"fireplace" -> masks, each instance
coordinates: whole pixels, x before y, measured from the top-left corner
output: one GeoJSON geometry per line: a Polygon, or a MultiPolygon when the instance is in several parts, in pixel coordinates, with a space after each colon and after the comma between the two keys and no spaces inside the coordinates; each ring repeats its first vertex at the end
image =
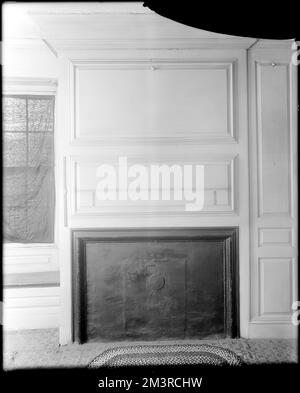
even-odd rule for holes
{"type": "Polygon", "coordinates": [[[178,339],[195,338],[237,337],[239,333],[238,268],[238,228],[227,228],[167,229],[142,229],[72,230],[73,246],[73,339],[79,343],[97,341],[178,339]]]}

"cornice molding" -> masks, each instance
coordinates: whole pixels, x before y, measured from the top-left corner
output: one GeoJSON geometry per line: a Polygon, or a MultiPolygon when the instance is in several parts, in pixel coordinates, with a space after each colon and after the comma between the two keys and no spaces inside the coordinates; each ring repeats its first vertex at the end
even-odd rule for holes
{"type": "Polygon", "coordinates": [[[58,52],[103,50],[158,50],[163,49],[167,50],[174,49],[186,50],[193,49],[246,49],[253,44],[255,40],[251,39],[244,39],[234,38],[230,39],[226,38],[196,38],[174,39],[159,38],[157,39],[126,39],[122,40],[118,39],[107,40],[101,39],[83,39],[79,40],[69,39],[59,40],[55,39],[50,41],[51,45],[58,52]]]}

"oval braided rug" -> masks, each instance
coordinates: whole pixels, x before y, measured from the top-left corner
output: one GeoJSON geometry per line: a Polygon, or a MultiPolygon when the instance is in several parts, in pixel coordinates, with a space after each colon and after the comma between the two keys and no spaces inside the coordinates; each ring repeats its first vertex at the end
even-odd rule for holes
{"type": "Polygon", "coordinates": [[[137,345],[117,347],[106,350],[90,362],[88,366],[90,368],[108,367],[135,366],[189,365],[205,364],[208,365],[229,365],[238,366],[243,364],[242,359],[231,350],[215,346],[204,344],[168,344],[166,345],[137,345]]]}

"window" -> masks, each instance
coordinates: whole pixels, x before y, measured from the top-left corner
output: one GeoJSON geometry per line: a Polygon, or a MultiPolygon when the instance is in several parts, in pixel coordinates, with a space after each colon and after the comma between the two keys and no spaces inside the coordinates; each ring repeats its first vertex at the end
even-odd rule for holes
{"type": "Polygon", "coordinates": [[[54,217],[55,199],[54,176],[54,96],[47,96],[5,95],[3,99],[3,188],[3,223],[4,241],[15,243],[54,243],[54,217]]]}

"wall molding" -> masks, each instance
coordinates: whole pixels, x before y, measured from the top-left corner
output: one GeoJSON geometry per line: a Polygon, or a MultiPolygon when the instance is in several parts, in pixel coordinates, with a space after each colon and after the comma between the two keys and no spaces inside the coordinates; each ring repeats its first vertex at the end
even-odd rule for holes
{"type": "Polygon", "coordinates": [[[3,77],[3,94],[36,94],[55,95],[57,90],[58,83],[56,79],[43,78],[27,77],[26,78],[22,77],[3,77]]]}
{"type": "Polygon", "coordinates": [[[172,39],[168,38],[164,39],[118,39],[113,40],[103,39],[63,39],[65,40],[52,39],[48,40],[58,53],[67,54],[76,51],[90,51],[119,50],[123,51],[128,50],[170,50],[188,50],[215,49],[219,50],[226,49],[247,49],[255,40],[249,39],[250,40],[235,38],[231,39],[225,38],[202,38],[172,39]]]}

